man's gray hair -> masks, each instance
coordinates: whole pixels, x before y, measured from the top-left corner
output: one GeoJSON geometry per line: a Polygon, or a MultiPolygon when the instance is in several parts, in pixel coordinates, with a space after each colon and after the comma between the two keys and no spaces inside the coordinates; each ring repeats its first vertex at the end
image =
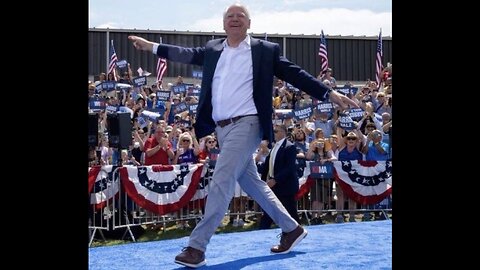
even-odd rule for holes
{"type": "Polygon", "coordinates": [[[223,15],[223,19],[225,19],[227,12],[230,7],[235,6],[239,7],[243,9],[248,19],[250,19],[249,11],[248,11],[247,7],[240,3],[241,2],[237,2],[229,6],[224,10],[223,15]]]}

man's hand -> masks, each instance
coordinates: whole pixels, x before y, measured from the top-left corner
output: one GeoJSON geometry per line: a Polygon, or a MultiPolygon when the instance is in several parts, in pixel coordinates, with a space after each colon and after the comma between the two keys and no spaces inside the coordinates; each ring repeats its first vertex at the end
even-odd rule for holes
{"type": "Polygon", "coordinates": [[[276,183],[276,181],[272,178],[268,180],[267,179],[267,184],[271,189],[276,183]]]}
{"type": "Polygon", "coordinates": [[[154,43],[147,40],[143,38],[136,36],[128,36],[128,39],[134,42],[133,43],[133,44],[136,49],[147,51],[153,51],[153,45],[154,43]]]}
{"type": "Polygon", "coordinates": [[[331,102],[335,103],[340,106],[341,109],[348,109],[348,105],[353,108],[359,108],[358,104],[356,103],[351,99],[344,95],[338,93],[337,91],[333,90],[332,90],[329,95],[329,98],[331,102]]]}

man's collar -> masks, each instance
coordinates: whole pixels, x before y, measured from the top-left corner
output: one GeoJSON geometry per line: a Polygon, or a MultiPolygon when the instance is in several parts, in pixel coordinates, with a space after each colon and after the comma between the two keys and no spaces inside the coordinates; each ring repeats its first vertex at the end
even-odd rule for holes
{"type": "Polygon", "coordinates": [[[286,138],[287,137],[285,137],[281,139],[277,142],[275,143],[281,145],[282,143],[283,145],[283,143],[286,138]]]}
{"type": "MultiPolygon", "coordinates": [[[[247,34],[246,38],[242,41],[240,42],[239,47],[241,46],[243,47],[250,48],[251,46],[251,40],[250,35],[247,34]]],[[[227,48],[228,46],[227,39],[225,39],[222,44],[223,44],[223,48],[227,48]]]]}

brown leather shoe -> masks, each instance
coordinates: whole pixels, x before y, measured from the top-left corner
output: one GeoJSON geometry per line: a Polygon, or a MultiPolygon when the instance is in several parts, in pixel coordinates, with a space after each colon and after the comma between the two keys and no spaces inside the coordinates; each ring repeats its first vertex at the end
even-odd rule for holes
{"type": "Polygon", "coordinates": [[[304,228],[299,225],[297,228],[292,231],[288,233],[286,233],[282,232],[280,242],[280,244],[272,247],[271,250],[272,253],[281,254],[289,253],[292,248],[297,244],[304,238],[305,238],[308,232],[304,228]]]}
{"type": "Polygon", "coordinates": [[[189,267],[193,268],[197,268],[206,264],[206,262],[204,252],[194,248],[190,247],[187,247],[182,249],[182,253],[181,253],[175,257],[175,263],[176,263],[189,267]]]}

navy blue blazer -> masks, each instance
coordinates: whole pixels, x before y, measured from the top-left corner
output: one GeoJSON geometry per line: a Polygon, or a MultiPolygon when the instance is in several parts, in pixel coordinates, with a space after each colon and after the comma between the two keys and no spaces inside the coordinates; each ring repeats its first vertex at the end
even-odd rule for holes
{"type": "MultiPolygon", "coordinates": [[[[276,182],[272,189],[276,195],[294,195],[298,192],[299,188],[299,183],[296,168],[296,146],[287,139],[286,138],[277,151],[275,160],[274,167],[273,175],[276,182]]],[[[261,173],[261,179],[265,180],[268,179],[269,163],[271,152],[265,159],[263,170],[261,173]]]]}
{"type": "MultiPolygon", "coordinates": [[[[253,67],[253,97],[260,122],[263,140],[273,141],[273,129],[272,120],[273,108],[272,101],[273,81],[274,75],[316,98],[323,101],[327,98],[330,89],[314,77],[284,57],[280,55],[280,48],[278,44],[262,40],[251,38],[252,63],[253,67]]],[[[208,41],[204,47],[188,48],[172,45],[164,44],[160,44],[156,52],[158,56],[172,61],[203,66],[203,75],[199,100],[196,123],[194,124],[196,136],[200,138],[210,134],[215,130],[216,124],[212,118],[212,109],[211,98],[213,77],[219,57],[223,50],[222,42],[226,39],[216,39],[208,41]]]]}

